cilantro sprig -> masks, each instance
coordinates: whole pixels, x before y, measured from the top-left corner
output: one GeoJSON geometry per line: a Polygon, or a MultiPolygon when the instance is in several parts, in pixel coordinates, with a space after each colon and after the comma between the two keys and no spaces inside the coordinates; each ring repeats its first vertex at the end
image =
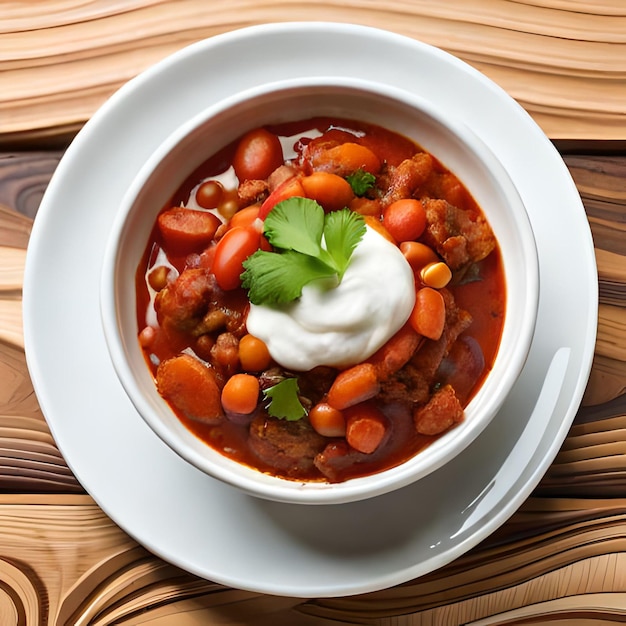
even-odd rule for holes
{"type": "Polygon", "coordinates": [[[356,196],[361,197],[365,195],[376,183],[376,177],[372,174],[362,169],[359,169],[346,177],[347,180],[356,196]]]}
{"type": "Polygon", "coordinates": [[[290,421],[297,421],[306,415],[306,411],[299,398],[299,390],[298,383],[296,378],[290,377],[264,390],[264,398],[269,401],[267,408],[268,412],[271,416],[290,421]]]}
{"type": "Polygon", "coordinates": [[[264,234],[275,251],[257,251],[243,263],[242,286],[248,290],[249,300],[254,304],[280,305],[288,303],[300,297],[304,286],[314,280],[326,278],[334,279],[336,285],[341,281],[356,247],[364,235],[366,227],[362,216],[348,209],[326,213],[315,200],[299,197],[291,197],[277,204],[266,217],[264,223],[264,234]]]}

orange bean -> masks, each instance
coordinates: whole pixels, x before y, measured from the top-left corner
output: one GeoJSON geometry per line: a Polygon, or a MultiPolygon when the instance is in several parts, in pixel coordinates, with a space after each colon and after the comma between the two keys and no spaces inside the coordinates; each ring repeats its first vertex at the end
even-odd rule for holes
{"type": "Polygon", "coordinates": [[[157,388],[162,397],[187,417],[212,424],[219,423],[223,417],[219,388],[217,384],[215,371],[187,353],[164,361],[157,367],[156,378],[157,388]]]}
{"type": "Polygon", "coordinates": [[[415,241],[404,241],[399,246],[401,251],[414,271],[418,271],[429,263],[437,262],[439,258],[434,250],[426,244],[415,241]]]}
{"type": "Polygon", "coordinates": [[[380,380],[386,380],[408,362],[419,346],[422,340],[421,335],[417,333],[408,322],[380,348],[369,360],[376,368],[377,375],[380,380]]]}
{"type": "Polygon", "coordinates": [[[385,438],[388,426],[387,420],[381,411],[372,404],[367,402],[353,406],[346,410],[345,414],[346,420],[346,440],[351,447],[362,453],[371,454],[379,447],[385,438]]]}
{"type": "Polygon", "coordinates": [[[436,340],[440,338],[445,324],[445,305],[443,297],[438,291],[429,287],[424,287],[417,292],[415,305],[410,317],[409,322],[416,332],[429,339],[436,340]]]}
{"type": "Polygon", "coordinates": [[[267,369],[271,361],[271,356],[266,344],[260,339],[250,334],[246,334],[241,339],[238,346],[239,352],[239,358],[242,369],[246,371],[258,372],[267,369]]]}
{"type": "Polygon", "coordinates": [[[378,394],[380,386],[375,367],[372,363],[361,363],[339,373],[329,390],[327,397],[328,404],[336,409],[341,410],[371,398],[378,394]]]}
{"type": "Polygon", "coordinates": [[[311,424],[316,431],[321,435],[327,437],[343,437],[346,433],[346,423],[343,413],[326,403],[322,402],[315,405],[310,411],[308,416],[311,424]]]}
{"type": "Polygon", "coordinates": [[[423,233],[426,226],[426,213],[421,201],[414,199],[408,198],[395,201],[388,206],[384,211],[382,220],[383,224],[394,238],[399,242],[416,240],[423,233]]]}
{"type": "Polygon", "coordinates": [[[319,171],[302,178],[301,183],[307,198],[314,200],[324,208],[325,212],[335,211],[347,207],[354,197],[354,193],[348,181],[340,176],[329,172],[319,171]]]}
{"type": "Polygon", "coordinates": [[[252,413],[257,406],[260,388],[258,378],[249,374],[235,374],[227,381],[222,390],[221,397],[222,406],[226,412],[244,415],[252,413]]]}

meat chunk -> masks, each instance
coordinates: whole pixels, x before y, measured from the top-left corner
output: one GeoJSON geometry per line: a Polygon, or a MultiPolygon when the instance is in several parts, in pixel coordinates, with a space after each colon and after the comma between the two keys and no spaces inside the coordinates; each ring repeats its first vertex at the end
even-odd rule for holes
{"type": "Polygon", "coordinates": [[[388,206],[395,201],[400,199],[413,197],[417,192],[420,186],[426,182],[430,175],[433,169],[433,160],[430,154],[422,152],[416,154],[411,158],[403,161],[396,167],[389,170],[386,176],[386,189],[382,201],[383,207],[388,206]]]}
{"type": "Polygon", "coordinates": [[[428,400],[430,393],[430,383],[426,376],[417,368],[408,365],[398,371],[394,376],[381,383],[381,391],[378,397],[386,403],[395,402],[411,406],[424,403],[428,400]]]}
{"type": "Polygon", "coordinates": [[[464,414],[463,408],[457,397],[453,388],[449,385],[445,385],[442,389],[437,390],[426,404],[416,409],[413,416],[415,425],[417,432],[424,435],[433,436],[441,434],[452,426],[462,421],[464,414]]]}
{"type": "Polygon", "coordinates": [[[159,322],[165,328],[171,327],[183,331],[191,330],[202,318],[207,311],[212,292],[217,286],[213,278],[205,268],[191,268],[183,271],[174,281],[170,283],[157,294],[155,301],[155,308],[159,322]]]}
{"type": "Polygon", "coordinates": [[[245,321],[241,306],[236,299],[244,296],[237,293],[225,292],[219,287],[213,274],[207,268],[199,267],[187,267],[174,281],[170,283],[157,294],[154,305],[159,323],[166,331],[172,329],[183,332],[187,332],[197,337],[205,333],[218,331],[222,328],[239,336],[243,331],[245,321]]]}
{"type": "Polygon", "coordinates": [[[238,198],[242,204],[243,207],[261,201],[267,197],[269,188],[266,180],[251,179],[247,179],[239,184],[237,192],[238,198]]]}
{"type": "Polygon", "coordinates": [[[231,333],[226,332],[218,335],[216,340],[210,351],[210,362],[220,375],[225,380],[237,372],[239,368],[239,341],[236,336],[231,333]]]}
{"type": "Polygon", "coordinates": [[[289,477],[294,478],[307,475],[313,469],[315,456],[322,451],[326,443],[326,439],[317,433],[306,419],[295,421],[282,420],[266,415],[259,415],[250,423],[249,438],[249,445],[254,454],[266,464],[277,471],[289,477]]]}
{"type": "Polygon", "coordinates": [[[482,215],[473,215],[468,211],[460,209],[444,200],[438,199],[424,199],[422,202],[426,212],[427,224],[423,240],[438,252],[452,270],[457,270],[471,263],[481,261],[495,248],[496,242],[495,237],[489,225],[482,215]]]}
{"type": "Polygon", "coordinates": [[[344,439],[340,439],[330,442],[325,446],[324,450],[317,455],[314,460],[315,467],[321,472],[328,481],[333,482],[338,482],[342,480],[345,472],[350,470],[367,460],[368,455],[357,451],[350,447],[344,439]]]}

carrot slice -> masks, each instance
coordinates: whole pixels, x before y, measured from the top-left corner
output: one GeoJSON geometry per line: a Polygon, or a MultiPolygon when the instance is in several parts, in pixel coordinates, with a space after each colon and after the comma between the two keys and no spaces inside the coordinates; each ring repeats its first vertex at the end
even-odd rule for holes
{"type": "Polygon", "coordinates": [[[346,440],[351,447],[363,453],[370,454],[374,452],[381,444],[385,438],[388,428],[388,424],[387,420],[381,411],[368,401],[351,407],[345,411],[346,423],[346,440]]]}
{"type": "Polygon", "coordinates": [[[393,374],[406,364],[418,348],[423,338],[407,323],[380,348],[369,360],[376,368],[377,375],[380,380],[386,380],[393,374]]]}
{"type": "Polygon", "coordinates": [[[163,398],[189,418],[212,424],[222,422],[223,414],[220,398],[220,392],[214,371],[192,356],[184,354],[161,362],[156,373],[157,389],[163,398]]]}
{"type": "Polygon", "coordinates": [[[327,397],[328,404],[336,409],[341,410],[374,397],[380,391],[380,386],[375,366],[366,362],[354,366],[339,373],[329,390],[327,397]]]}
{"type": "Polygon", "coordinates": [[[463,420],[464,414],[463,408],[459,401],[453,388],[449,385],[445,385],[433,395],[427,404],[415,410],[413,417],[415,426],[418,433],[426,435],[433,436],[440,434],[463,420]]]}

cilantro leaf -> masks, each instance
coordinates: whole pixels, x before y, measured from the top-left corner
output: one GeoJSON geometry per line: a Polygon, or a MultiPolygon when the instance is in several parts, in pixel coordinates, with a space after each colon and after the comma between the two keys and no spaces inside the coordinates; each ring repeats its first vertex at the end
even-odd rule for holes
{"type": "Polygon", "coordinates": [[[302,292],[302,287],[315,279],[332,276],[337,273],[317,258],[292,251],[286,251],[281,254],[259,250],[243,262],[242,286],[248,290],[248,299],[254,304],[284,304],[299,298],[302,292]]]}
{"type": "Polygon", "coordinates": [[[319,256],[321,249],[321,239],[324,227],[324,210],[315,200],[299,197],[291,197],[277,204],[270,212],[265,219],[264,226],[264,233],[271,245],[284,250],[294,250],[312,256],[319,256]]]}
{"type": "Polygon", "coordinates": [[[366,228],[364,220],[361,215],[349,210],[333,211],[327,215],[324,226],[324,238],[328,253],[332,258],[340,280],[348,267],[353,252],[365,233],[366,228]]]}
{"type": "Polygon", "coordinates": [[[249,300],[254,304],[281,305],[300,298],[303,286],[317,279],[335,277],[341,281],[355,249],[365,232],[365,224],[362,216],[347,209],[332,212],[326,215],[322,207],[313,200],[293,196],[277,204],[267,216],[264,223],[264,233],[274,248],[273,252],[257,251],[244,261],[241,277],[243,287],[248,290],[249,300]]]}
{"type": "Polygon", "coordinates": [[[287,378],[263,391],[265,398],[270,400],[267,410],[271,416],[295,422],[306,415],[306,410],[300,401],[298,394],[299,390],[298,383],[296,378],[287,378]]]}
{"type": "Polygon", "coordinates": [[[376,177],[372,174],[362,169],[360,169],[345,177],[356,196],[361,197],[365,195],[374,185],[376,181],[376,177]]]}

